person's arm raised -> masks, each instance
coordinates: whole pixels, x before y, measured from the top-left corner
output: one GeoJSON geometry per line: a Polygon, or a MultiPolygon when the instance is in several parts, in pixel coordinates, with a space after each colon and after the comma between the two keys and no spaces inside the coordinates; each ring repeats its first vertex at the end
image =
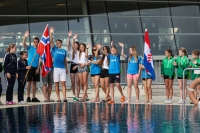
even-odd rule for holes
{"type": "Polygon", "coordinates": [[[124,54],[124,44],[122,42],[118,42],[119,46],[121,46],[122,47],[121,52],[121,56],[124,56],[122,57],[127,58],[127,55],[124,54]]]}
{"type": "Polygon", "coordinates": [[[85,57],[86,55],[87,59],[89,57],[88,54],[88,49],[89,49],[91,45],[89,43],[86,47],[85,57]]]}
{"type": "Polygon", "coordinates": [[[23,38],[23,42],[22,43],[25,48],[28,48],[28,45],[26,43],[26,39],[29,35],[29,31],[25,31],[24,37],[23,38]]]}
{"type": "Polygon", "coordinates": [[[53,48],[54,47],[53,34],[55,29],[53,28],[55,27],[50,27],[50,39],[51,47],[53,48]]]}
{"type": "Polygon", "coordinates": [[[74,34],[73,38],[72,45],[73,50],[75,50],[75,39],[79,38],[78,37],[78,34],[74,34]]]}
{"type": "Polygon", "coordinates": [[[69,31],[68,34],[67,46],[67,50],[70,51],[71,50],[70,39],[72,35],[72,31],[69,31]]]}

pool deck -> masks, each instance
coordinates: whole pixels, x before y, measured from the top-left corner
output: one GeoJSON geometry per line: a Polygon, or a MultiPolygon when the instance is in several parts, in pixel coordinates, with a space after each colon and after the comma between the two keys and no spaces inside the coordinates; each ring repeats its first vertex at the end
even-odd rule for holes
{"type": "MultiPolygon", "coordinates": [[[[37,91],[36,97],[42,102],[36,103],[29,103],[25,105],[18,105],[20,104],[13,105],[0,105],[0,109],[3,108],[17,107],[24,106],[30,106],[44,104],[48,104],[57,103],[55,102],[43,102],[44,100],[43,94],[39,91],[37,91]]],[[[146,104],[144,103],[145,97],[144,90],[142,89],[140,89],[140,102],[138,103],[134,103],[135,97],[135,91],[136,90],[132,89],[132,100],[131,104],[146,104]]],[[[166,98],[165,96],[153,96],[153,102],[152,104],[160,105],[164,105],[164,102],[166,98]]],[[[120,97],[121,97],[119,92],[117,88],[115,88],[115,103],[121,103],[120,101],[120,97]]],[[[94,89],[88,89],[88,95],[90,100],[92,100],[94,97],[95,93],[94,89]]],[[[73,97],[71,89],[69,92],[67,90],[67,96],[68,102],[73,102],[73,97]]],[[[181,105],[176,103],[181,99],[178,97],[174,96],[173,99],[173,103],[169,105],[181,105]]],[[[57,99],[55,91],[52,91],[51,98],[57,101],[57,99]]],[[[102,101],[105,95],[101,89],[100,90],[100,97],[102,101]]],[[[189,106],[195,106],[192,104],[190,104],[190,99],[187,97],[186,105],[189,106]]],[[[127,87],[125,87],[125,90],[124,88],[123,92],[125,96],[127,101],[127,87]]],[[[4,104],[5,104],[6,95],[2,95],[1,100],[4,104]]],[[[13,94],[14,102],[17,102],[17,94],[13,94]]],[[[62,91],[60,91],[60,94],[62,100],[62,91]]],[[[26,94],[25,92],[24,98],[26,99],[26,94]]],[[[89,100],[87,103],[91,103],[89,100]]],[[[82,94],[82,90],[80,95],[81,96],[82,94]]],[[[141,86],[138,88],[142,88],[141,86]]]]}

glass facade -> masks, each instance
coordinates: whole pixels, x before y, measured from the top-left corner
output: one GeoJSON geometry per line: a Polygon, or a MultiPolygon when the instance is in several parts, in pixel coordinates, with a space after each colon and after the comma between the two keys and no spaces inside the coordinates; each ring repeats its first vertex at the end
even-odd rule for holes
{"type": "Polygon", "coordinates": [[[113,40],[115,45],[119,42],[124,42],[125,46],[125,52],[128,53],[128,48],[133,45],[137,46],[138,53],[142,56],[144,44],[143,37],[145,29],[148,29],[152,48],[153,55],[158,57],[164,55],[164,49],[172,49],[176,56],[179,47],[185,47],[188,51],[190,55],[193,50],[199,49],[200,41],[200,0],[184,0],[154,1],[150,0],[142,1],[131,0],[125,1],[96,1],[92,0],[86,1],[59,0],[53,1],[45,0],[41,1],[37,0],[31,1],[33,0],[0,0],[0,58],[2,59],[6,52],[7,46],[11,43],[16,43],[17,47],[17,53],[24,49],[22,45],[22,38],[26,30],[30,30],[30,36],[27,40],[27,43],[31,45],[32,38],[36,36],[40,38],[46,25],[53,26],[55,27],[54,39],[63,39],[63,47],[66,48],[67,34],[69,30],[79,34],[79,41],[94,45],[98,43],[105,45],[109,45],[111,40],[113,40]]]}

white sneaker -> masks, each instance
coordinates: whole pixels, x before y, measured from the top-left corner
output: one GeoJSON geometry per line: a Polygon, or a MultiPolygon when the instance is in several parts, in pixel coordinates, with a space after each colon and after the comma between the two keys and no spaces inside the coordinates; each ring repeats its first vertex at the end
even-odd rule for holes
{"type": "Polygon", "coordinates": [[[17,104],[27,104],[25,101],[21,101],[17,104]]]}
{"type": "Polygon", "coordinates": [[[170,104],[173,102],[172,99],[169,99],[167,103],[170,104]]]}
{"type": "Polygon", "coordinates": [[[183,100],[181,98],[178,103],[179,104],[183,104],[183,100]]]}
{"type": "Polygon", "coordinates": [[[169,99],[168,99],[166,100],[165,100],[164,104],[167,104],[169,99]]]}

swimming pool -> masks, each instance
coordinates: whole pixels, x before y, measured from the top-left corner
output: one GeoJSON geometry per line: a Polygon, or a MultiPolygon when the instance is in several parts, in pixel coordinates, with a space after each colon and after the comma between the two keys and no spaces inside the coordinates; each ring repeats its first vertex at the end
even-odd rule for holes
{"type": "Polygon", "coordinates": [[[190,106],[186,106],[186,118],[184,121],[182,118],[182,106],[170,105],[150,105],[134,104],[130,105],[126,104],[115,104],[113,105],[100,103],[57,103],[55,104],[49,104],[34,106],[23,107],[13,108],[0,109],[0,133],[8,132],[9,133],[17,133],[15,132],[24,133],[28,132],[31,133],[52,133],[50,132],[62,133],[66,132],[73,133],[83,133],[87,132],[104,133],[110,132],[111,133],[118,133],[116,132],[125,133],[129,132],[138,133],[169,133],[173,132],[178,133],[186,132],[186,133],[190,132],[191,133],[200,132],[200,110],[196,107],[190,106]]]}

